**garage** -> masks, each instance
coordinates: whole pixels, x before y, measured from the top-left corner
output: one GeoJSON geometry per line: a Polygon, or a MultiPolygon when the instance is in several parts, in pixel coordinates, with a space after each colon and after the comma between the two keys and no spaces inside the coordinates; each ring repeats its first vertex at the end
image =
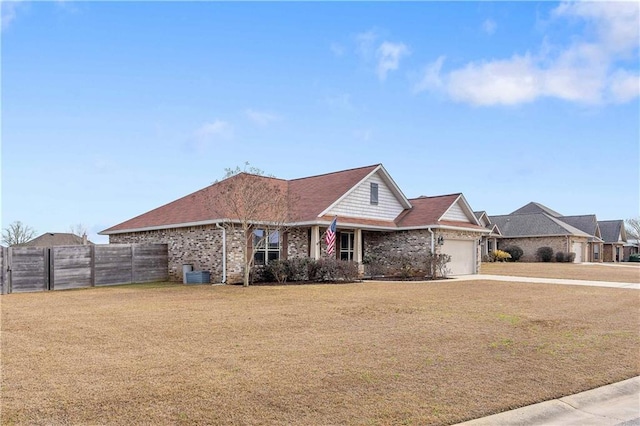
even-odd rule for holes
{"type": "Polygon", "coordinates": [[[572,245],[572,249],[571,251],[575,253],[575,258],[574,263],[579,263],[583,262],[582,254],[583,252],[583,243],[579,242],[573,242],[572,245]]]}
{"type": "Polygon", "coordinates": [[[449,273],[451,275],[467,275],[476,273],[476,240],[445,240],[441,248],[441,252],[451,256],[451,260],[448,265],[449,273]]]}

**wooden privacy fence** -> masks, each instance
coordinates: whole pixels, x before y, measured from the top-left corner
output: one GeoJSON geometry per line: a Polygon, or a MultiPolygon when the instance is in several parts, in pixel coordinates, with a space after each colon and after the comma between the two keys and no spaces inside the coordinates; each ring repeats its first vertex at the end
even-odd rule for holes
{"type": "Polygon", "coordinates": [[[36,247],[2,247],[0,259],[0,282],[2,294],[66,289],[168,280],[168,250],[166,244],[124,245],[104,245],[62,246],[48,248],[36,247]]]}

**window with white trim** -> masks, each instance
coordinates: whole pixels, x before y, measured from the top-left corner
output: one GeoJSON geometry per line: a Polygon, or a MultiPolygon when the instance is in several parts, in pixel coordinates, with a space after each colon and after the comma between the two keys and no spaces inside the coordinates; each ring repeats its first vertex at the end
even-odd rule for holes
{"type": "Polygon", "coordinates": [[[280,257],[280,238],[279,231],[271,231],[267,238],[266,236],[268,231],[264,229],[255,229],[253,233],[253,244],[255,252],[254,257],[254,265],[265,265],[274,260],[278,260],[280,257]]]}
{"type": "Polygon", "coordinates": [[[353,261],[354,257],[354,232],[340,232],[340,260],[353,261]]]}

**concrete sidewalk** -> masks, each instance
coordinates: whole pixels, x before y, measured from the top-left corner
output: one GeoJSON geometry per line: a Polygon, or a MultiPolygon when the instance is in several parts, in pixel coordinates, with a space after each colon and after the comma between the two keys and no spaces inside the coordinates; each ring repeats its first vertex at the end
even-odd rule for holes
{"type": "Polygon", "coordinates": [[[640,376],[627,380],[558,399],[548,401],[458,424],[466,426],[493,426],[540,425],[561,426],[582,425],[586,426],[595,425],[601,426],[614,425],[623,426],[640,425],[640,376]]]}
{"type": "Polygon", "coordinates": [[[624,288],[640,290],[640,283],[609,282],[605,281],[572,280],[568,279],[538,278],[513,276],[491,275],[477,274],[479,275],[463,275],[449,277],[458,280],[489,280],[500,281],[519,282],[536,283],[553,284],[570,285],[593,286],[616,288],[624,288]]]}

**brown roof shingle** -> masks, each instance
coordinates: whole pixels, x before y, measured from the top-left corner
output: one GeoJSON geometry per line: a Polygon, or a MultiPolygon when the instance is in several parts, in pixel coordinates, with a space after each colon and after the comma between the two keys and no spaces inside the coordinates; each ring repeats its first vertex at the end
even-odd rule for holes
{"type": "MultiPolygon", "coordinates": [[[[238,218],[232,216],[230,209],[222,201],[226,185],[232,185],[235,179],[248,179],[265,180],[288,194],[288,221],[294,223],[324,221],[330,222],[334,217],[319,217],[324,211],[356,185],[382,165],[376,164],[368,166],[286,181],[285,180],[242,173],[221,181],[174,201],[102,231],[103,234],[162,228],[176,227],[216,222],[228,219],[233,220],[238,218]]],[[[409,200],[412,208],[404,210],[394,221],[377,220],[362,218],[339,218],[339,222],[362,226],[388,229],[443,225],[477,229],[484,229],[472,223],[445,221],[438,220],[462,194],[451,194],[437,197],[421,197],[409,200]]],[[[269,221],[271,217],[255,217],[256,221],[269,221]]]]}

